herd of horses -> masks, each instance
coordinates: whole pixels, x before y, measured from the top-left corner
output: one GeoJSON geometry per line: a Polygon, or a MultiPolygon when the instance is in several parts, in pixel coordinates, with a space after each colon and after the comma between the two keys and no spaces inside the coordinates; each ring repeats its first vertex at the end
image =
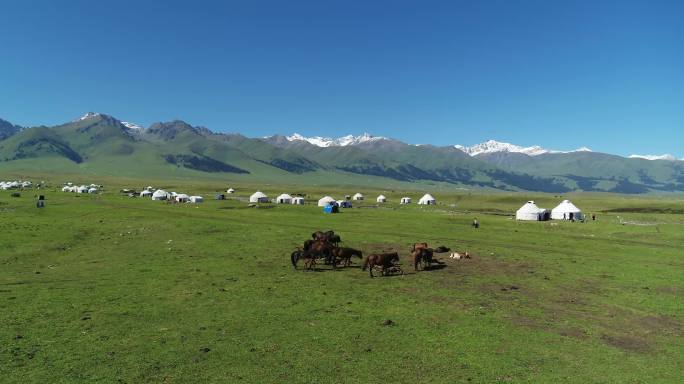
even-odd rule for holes
{"type": "MultiPolygon", "coordinates": [[[[295,249],[291,254],[292,265],[297,269],[299,261],[303,261],[305,269],[313,270],[320,260],[335,269],[340,265],[344,267],[350,266],[354,257],[363,259],[362,271],[369,270],[370,277],[374,277],[373,270],[379,270],[382,276],[393,274],[404,274],[399,263],[399,256],[398,252],[376,253],[370,254],[364,258],[362,251],[352,248],[339,246],[341,239],[339,235],[331,231],[319,231],[312,233],[311,238],[305,241],[302,247],[295,249]]],[[[450,252],[449,248],[442,246],[433,249],[428,247],[428,243],[414,243],[410,250],[410,259],[415,271],[429,269],[433,263],[443,264],[433,257],[435,253],[450,252]]]]}

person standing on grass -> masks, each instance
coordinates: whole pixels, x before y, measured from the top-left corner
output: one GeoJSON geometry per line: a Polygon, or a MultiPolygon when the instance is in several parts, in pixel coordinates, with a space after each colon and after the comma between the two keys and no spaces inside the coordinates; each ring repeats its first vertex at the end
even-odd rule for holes
{"type": "Polygon", "coordinates": [[[479,228],[479,222],[477,218],[474,218],[472,225],[475,228],[479,228]]]}

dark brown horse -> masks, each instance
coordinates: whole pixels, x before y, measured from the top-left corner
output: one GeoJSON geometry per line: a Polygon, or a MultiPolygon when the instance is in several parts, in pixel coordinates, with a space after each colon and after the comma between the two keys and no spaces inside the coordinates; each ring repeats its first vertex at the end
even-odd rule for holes
{"type": "Polygon", "coordinates": [[[371,254],[364,260],[364,265],[362,269],[364,272],[368,267],[370,274],[370,278],[374,277],[373,272],[373,267],[379,267],[381,270],[381,274],[385,275],[386,270],[389,270],[395,263],[399,261],[398,253],[395,252],[391,253],[371,254]]]}
{"type": "Polygon", "coordinates": [[[312,239],[315,241],[325,241],[330,243],[336,246],[338,246],[341,241],[341,240],[340,236],[335,234],[334,231],[330,230],[331,231],[319,231],[312,233],[312,239]]]}
{"type": "Polygon", "coordinates": [[[413,260],[414,270],[418,271],[418,265],[420,264],[423,270],[430,267],[433,260],[433,250],[429,248],[416,248],[411,254],[412,262],[413,260]]]}
{"type": "Polygon", "coordinates": [[[346,267],[347,266],[351,265],[351,259],[354,255],[360,259],[363,257],[362,251],[351,248],[341,247],[343,248],[334,248],[332,251],[333,256],[336,258],[338,263],[342,262],[342,265],[346,267]]]}
{"type": "Polygon", "coordinates": [[[304,260],[306,269],[313,269],[316,264],[316,257],[310,252],[300,249],[296,249],[298,250],[293,251],[291,255],[291,261],[294,268],[297,269],[297,265],[300,260],[304,260]]]}
{"type": "Polygon", "coordinates": [[[317,258],[324,258],[327,264],[332,264],[333,268],[336,268],[337,264],[336,259],[333,255],[333,251],[335,248],[331,243],[321,240],[311,242],[308,247],[305,251],[311,254],[317,258]]]}

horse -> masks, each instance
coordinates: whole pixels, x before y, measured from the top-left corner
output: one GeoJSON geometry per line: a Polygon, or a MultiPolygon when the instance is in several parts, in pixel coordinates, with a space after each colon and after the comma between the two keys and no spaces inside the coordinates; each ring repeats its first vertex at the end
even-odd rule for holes
{"type": "Polygon", "coordinates": [[[335,248],[332,244],[322,240],[311,242],[309,248],[305,251],[312,254],[315,258],[324,258],[327,264],[332,264],[334,269],[338,265],[335,256],[334,258],[332,253],[335,248]]]}
{"type": "Polygon", "coordinates": [[[399,256],[397,252],[389,253],[372,254],[367,257],[364,262],[364,265],[362,269],[364,272],[368,267],[371,278],[375,277],[372,272],[374,267],[380,267],[382,276],[384,275],[386,270],[390,269],[394,264],[394,263],[399,261],[399,256]]]}
{"type": "Polygon", "coordinates": [[[316,263],[316,259],[314,255],[310,252],[304,250],[298,249],[293,251],[291,255],[291,261],[294,268],[297,269],[297,265],[299,260],[301,259],[305,260],[305,269],[313,269],[316,263]]]}
{"type": "Polygon", "coordinates": [[[440,246],[435,249],[434,250],[435,253],[443,253],[450,252],[451,250],[451,249],[443,245],[441,246],[440,246]]]}
{"type": "Polygon", "coordinates": [[[322,232],[324,231],[319,231],[312,233],[312,239],[315,241],[326,241],[336,246],[341,242],[341,240],[340,236],[335,234],[334,231],[330,230],[331,231],[322,232]]]}
{"type": "Polygon", "coordinates": [[[321,231],[317,231],[313,233],[312,234],[312,239],[314,240],[318,240],[327,239],[335,235],[334,232],[335,231],[330,230],[325,232],[321,231]]]}
{"type": "Polygon", "coordinates": [[[342,265],[346,267],[347,266],[351,265],[351,259],[354,255],[360,259],[363,257],[362,251],[351,248],[347,248],[343,247],[344,248],[334,248],[332,251],[333,256],[343,262],[342,265]]]}
{"type": "Polygon", "coordinates": [[[421,264],[423,269],[424,270],[431,265],[433,257],[433,250],[429,248],[419,248],[410,253],[413,261],[414,269],[416,272],[418,269],[418,265],[421,264]]]}
{"type": "Polygon", "coordinates": [[[424,242],[420,243],[414,243],[411,249],[411,252],[413,252],[417,250],[418,249],[423,249],[428,248],[428,244],[424,242]]]}

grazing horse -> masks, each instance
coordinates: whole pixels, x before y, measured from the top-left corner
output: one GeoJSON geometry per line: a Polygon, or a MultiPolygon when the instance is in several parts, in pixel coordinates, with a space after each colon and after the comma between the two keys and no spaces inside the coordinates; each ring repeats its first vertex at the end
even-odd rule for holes
{"type": "Polygon", "coordinates": [[[395,263],[399,261],[399,257],[397,251],[392,253],[388,253],[374,254],[369,255],[365,260],[364,265],[362,269],[364,272],[368,267],[370,274],[371,279],[374,277],[372,272],[374,267],[380,267],[381,271],[381,275],[384,275],[386,270],[391,269],[395,263]]]}
{"type": "Polygon", "coordinates": [[[297,265],[299,260],[301,259],[305,260],[305,269],[312,269],[316,263],[316,259],[314,255],[310,252],[300,249],[296,249],[298,250],[293,251],[291,255],[291,261],[294,268],[297,269],[297,265]]]}
{"type": "Polygon", "coordinates": [[[418,265],[421,264],[423,271],[431,265],[433,257],[433,250],[429,248],[419,248],[412,251],[411,255],[413,262],[415,272],[418,270],[418,265]]]}
{"type": "Polygon", "coordinates": [[[312,242],[306,252],[311,253],[314,257],[319,258],[324,258],[327,264],[332,264],[335,269],[337,265],[336,259],[333,255],[334,246],[328,242],[320,240],[312,242]]]}
{"type": "Polygon", "coordinates": [[[351,259],[354,255],[360,259],[363,257],[362,251],[351,248],[347,248],[343,247],[344,248],[334,248],[332,251],[333,256],[337,259],[339,259],[338,262],[342,262],[342,265],[346,267],[347,266],[351,265],[351,259]]]}

